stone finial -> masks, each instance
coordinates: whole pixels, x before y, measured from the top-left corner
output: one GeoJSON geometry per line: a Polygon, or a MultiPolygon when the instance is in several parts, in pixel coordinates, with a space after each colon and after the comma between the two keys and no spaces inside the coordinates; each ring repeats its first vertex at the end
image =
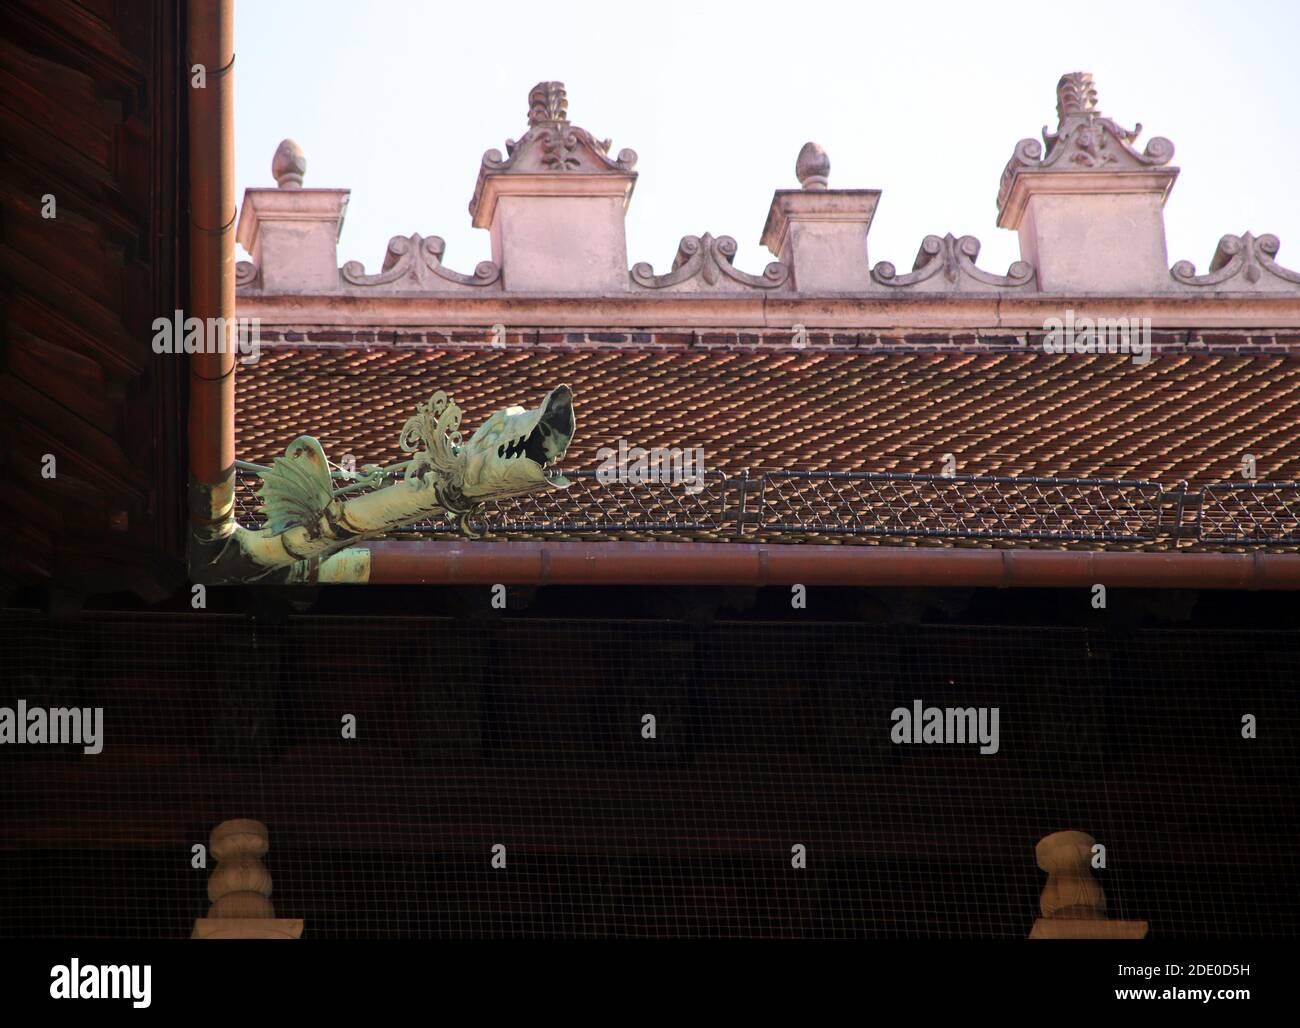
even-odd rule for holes
{"type": "Polygon", "coordinates": [[[1017,145],[1002,174],[997,198],[998,226],[1019,232],[1022,259],[1036,268],[1039,289],[1044,292],[1154,292],[1171,290],[1162,209],[1179,169],[1167,166],[1175,151],[1171,141],[1154,136],[1142,152],[1133,146],[1142,128],[1126,129],[1097,110],[1097,90],[1089,72],[1070,72],[1059,79],[1056,92],[1058,123],[1055,133],[1044,126],[1041,140],[1023,139],[1017,145]]]}
{"type": "Polygon", "coordinates": [[[518,141],[506,140],[506,157],[494,149],[485,152],[469,208],[474,226],[490,230],[492,261],[500,270],[503,287],[511,291],[534,292],[622,293],[629,289],[624,218],[636,180],[636,152],[626,148],[611,158],[609,140],[600,140],[568,120],[568,100],[564,84],[557,81],[541,81],[529,91],[528,130],[518,141]]]}
{"type": "Polygon", "coordinates": [[[1140,122],[1134,129],[1123,128],[1113,119],[1103,116],[1097,108],[1098,94],[1090,72],[1071,72],[1062,76],[1057,85],[1058,126],[1055,133],[1044,126],[1042,136],[1047,151],[1034,139],[1021,140],[1004,170],[998,196],[998,210],[1005,212],[1016,177],[1025,170],[1040,171],[1051,169],[1063,172],[1138,170],[1166,165],[1172,158],[1175,146],[1165,137],[1153,137],[1141,153],[1133,145],[1142,129],[1140,122]]]}
{"type": "Polygon", "coordinates": [[[792,287],[803,292],[856,292],[871,288],[866,240],[879,196],[879,190],[828,189],[830,160],[823,146],[811,140],[803,145],[796,160],[795,172],[801,188],[797,190],[781,189],[775,191],[760,240],[789,272],[792,287]]]}
{"type": "Polygon", "coordinates": [[[1052,163],[1062,158],[1079,167],[1104,168],[1109,165],[1126,166],[1134,162],[1139,166],[1158,166],[1166,164],[1172,159],[1174,148],[1172,143],[1164,137],[1153,137],[1141,155],[1132,146],[1141,131],[1141,123],[1131,130],[1122,128],[1112,119],[1104,117],[1097,108],[1098,97],[1091,73],[1073,72],[1062,76],[1057,85],[1058,129],[1054,134],[1043,128],[1043,138],[1049,149],[1045,163],[1052,163]],[[1118,147],[1111,147],[1111,141],[1118,142],[1118,147]]]}
{"type": "Polygon", "coordinates": [[[528,119],[530,128],[543,124],[556,125],[567,122],[567,93],[563,81],[540,82],[529,92],[529,106],[528,119]]]}
{"type": "Polygon", "coordinates": [[[1067,114],[1085,113],[1096,108],[1098,97],[1091,72],[1071,72],[1062,76],[1057,85],[1057,106],[1058,120],[1063,122],[1067,114]]]}
{"type": "Polygon", "coordinates": [[[212,904],[206,917],[196,922],[192,938],[299,938],[304,924],[301,920],[276,919],[270,897],[272,890],[271,877],[261,860],[269,850],[268,832],[264,824],[249,818],[224,821],[213,829],[209,842],[209,853],[218,862],[208,882],[208,897],[212,904]]]}
{"type": "Polygon", "coordinates": [[[611,140],[597,140],[589,131],[569,123],[567,94],[563,82],[549,81],[536,84],[529,92],[529,130],[518,141],[506,140],[506,157],[497,149],[488,150],[482,159],[479,179],[468,207],[477,227],[487,227],[493,199],[484,202],[484,187],[489,176],[505,174],[598,173],[631,174],[637,161],[637,154],[631,149],[621,150],[615,159],[609,156],[611,140]]]}
{"type": "Polygon", "coordinates": [[[830,160],[825,150],[817,143],[811,141],[804,144],[799,153],[796,163],[796,177],[804,190],[825,190],[828,186],[828,178],[830,170],[830,160]]]}
{"type": "Polygon", "coordinates": [[[1101,886],[1092,876],[1091,863],[1096,842],[1090,835],[1076,831],[1061,831],[1044,837],[1035,848],[1037,866],[1049,875],[1040,900],[1041,917],[1035,923],[1029,938],[1100,938],[1133,939],[1146,937],[1147,922],[1110,920],[1107,916],[1106,898],[1101,886]]]}
{"type": "Polygon", "coordinates": [[[299,144],[291,139],[284,139],[279,145],[273,158],[272,173],[279,189],[297,189],[302,187],[306,166],[305,154],[299,144]]]}

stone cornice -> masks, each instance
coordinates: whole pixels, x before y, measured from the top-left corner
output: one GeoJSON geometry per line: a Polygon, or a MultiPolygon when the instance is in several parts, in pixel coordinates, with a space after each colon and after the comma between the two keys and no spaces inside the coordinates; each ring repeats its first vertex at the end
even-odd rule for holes
{"type": "Polygon", "coordinates": [[[547,197],[619,197],[624,208],[629,204],[636,180],[636,174],[595,174],[574,172],[565,175],[547,174],[522,174],[490,176],[482,182],[473,214],[472,224],[479,228],[491,227],[499,198],[507,196],[547,197]]]}
{"type": "Polygon", "coordinates": [[[1014,177],[1003,200],[997,222],[998,227],[1013,229],[1021,224],[1029,197],[1037,195],[1097,195],[1156,194],[1163,207],[1178,173],[1178,168],[1113,170],[1102,176],[1086,171],[1022,171],[1014,177]]]}
{"type": "Polygon", "coordinates": [[[1185,328],[1300,329],[1300,292],[1228,292],[1201,287],[1167,294],[1127,295],[1101,294],[1052,295],[1024,291],[980,293],[920,293],[893,289],[872,295],[810,294],[758,290],[730,293],[535,294],[524,295],[474,290],[445,296],[337,295],[240,295],[237,314],[260,319],[262,325],[382,327],[427,327],[479,325],[634,328],[649,326],[699,327],[832,328],[879,330],[926,328],[1043,331],[1044,320],[1070,310],[1092,317],[1152,318],[1152,329],[1185,328]]]}
{"type": "Polygon", "coordinates": [[[869,227],[882,191],[877,189],[823,190],[818,191],[785,189],[775,191],[772,204],[759,243],[775,254],[779,254],[785,245],[792,218],[796,218],[802,222],[863,224],[869,227]]]}
{"type": "Polygon", "coordinates": [[[306,188],[285,189],[273,188],[250,188],[245,191],[238,224],[237,242],[251,253],[263,221],[320,223],[327,220],[336,222],[335,240],[341,231],[349,200],[350,189],[306,188]]]}

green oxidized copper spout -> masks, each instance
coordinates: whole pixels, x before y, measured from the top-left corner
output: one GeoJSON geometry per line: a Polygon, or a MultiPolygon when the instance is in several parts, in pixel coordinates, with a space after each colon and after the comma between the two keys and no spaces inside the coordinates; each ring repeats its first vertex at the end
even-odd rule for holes
{"type": "Polygon", "coordinates": [[[243,464],[260,474],[265,525],[255,530],[229,521],[210,538],[193,538],[191,567],[196,580],[214,583],[262,580],[302,580],[304,567],[353,543],[446,513],[471,537],[470,517],[487,502],[546,489],[567,488],[570,483],[553,467],[565,454],[575,431],[572,393],[562,384],[551,391],[535,409],[512,407],[492,415],[465,443],[461,438],[459,408],[439,390],[404,424],[398,444],[411,458],[389,467],[366,466],[340,486],[320,443],[310,435],[296,438],[270,468],[243,464]]]}

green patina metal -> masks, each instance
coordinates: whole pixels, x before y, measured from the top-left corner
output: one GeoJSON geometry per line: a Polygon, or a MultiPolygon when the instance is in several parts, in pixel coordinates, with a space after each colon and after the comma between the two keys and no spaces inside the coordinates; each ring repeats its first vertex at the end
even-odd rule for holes
{"type": "Polygon", "coordinates": [[[366,581],[369,560],[350,545],[445,512],[472,539],[471,518],[488,502],[541,490],[567,488],[571,482],[553,468],[565,454],[576,429],[571,391],[563,384],[550,391],[536,408],[513,407],[494,413],[465,443],[459,430],[461,411],[443,391],[435,392],[403,426],[398,445],[411,457],[391,466],[366,465],[356,472],[332,467],[319,441],[309,435],[296,438],[270,467],[237,462],[237,467],[258,472],[266,524],[255,529],[239,525],[224,502],[225,516],[207,525],[196,524],[191,531],[190,564],[192,579],[203,583],[366,581]]]}

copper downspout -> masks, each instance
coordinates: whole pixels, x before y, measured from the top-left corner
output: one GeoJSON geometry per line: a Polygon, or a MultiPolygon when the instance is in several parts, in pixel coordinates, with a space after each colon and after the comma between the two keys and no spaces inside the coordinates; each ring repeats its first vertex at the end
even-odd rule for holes
{"type": "Polygon", "coordinates": [[[233,0],[189,0],[187,41],[189,96],[190,271],[191,299],[188,317],[227,319],[226,343],[221,352],[195,354],[190,359],[189,459],[191,528],[199,539],[217,537],[233,515],[235,319],[234,247],[236,219],[233,132],[233,0]],[[193,86],[194,66],[202,66],[206,80],[203,89],[193,86]]]}
{"type": "Polygon", "coordinates": [[[924,549],[902,547],[688,543],[479,542],[475,543],[377,541],[355,549],[369,552],[369,582],[401,584],[767,585],[997,587],[1126,587],[1267,590],[1300,588],[1300,554],[1252,553],[1172,553],[1087,551],[924,549]]]}

